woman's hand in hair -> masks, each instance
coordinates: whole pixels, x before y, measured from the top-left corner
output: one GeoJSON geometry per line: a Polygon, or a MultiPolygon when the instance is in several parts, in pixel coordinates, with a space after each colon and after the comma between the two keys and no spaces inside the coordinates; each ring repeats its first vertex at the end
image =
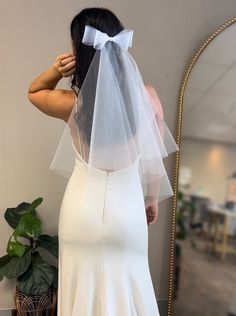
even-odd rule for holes
{"type": "Polygon", "coordinates": [[[76,62],[75,57],[72,53],[68,53],[66,54],[62,54],[57,56],[55,61],[54,66],[59,73],[64,77],[68,77],[72,75],[75,71],[75,64],[76,62]]]}

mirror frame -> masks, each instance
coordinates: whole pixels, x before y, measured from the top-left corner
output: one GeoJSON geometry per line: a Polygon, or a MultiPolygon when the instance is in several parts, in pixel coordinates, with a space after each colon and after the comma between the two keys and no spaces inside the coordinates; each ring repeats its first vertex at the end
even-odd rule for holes
{"type": "Polygon", "coordinates": [[[168,301],[168,312],[167,316],[173,316],[173,301],[174,287],[175,265],[175,260],[174,256],[175,246],[176,222],[177,197],[178,183],[179,162],[180,158],[181,144],[181,131],[183,115],[183,102],[187,81],[196,62],[204,50],[217,35],[236,22],[236,16],[229,19],[223,24],[205,40],[205,41],[195,54],[188,66],[185,72],[184,78],[181,85],[179,94],[178,103],[178,112],[176,130],[176,142],[180,149],[175,155],[175,164],[173,186],[173,190],[174,194],[173,199],[172,218],[171,225],[171,237],[170,248],[169,255],[170,253],[169,276],[168,301]]]}

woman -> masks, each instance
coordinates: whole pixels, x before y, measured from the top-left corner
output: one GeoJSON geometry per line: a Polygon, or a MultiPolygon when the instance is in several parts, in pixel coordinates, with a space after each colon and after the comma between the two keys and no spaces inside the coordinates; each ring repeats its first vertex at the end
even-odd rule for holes
{"type": "MultiPolygon", "coordinates": [[[[158,316],[159,312],[155,297],[148,264],[148,248],[147,229],[145,222],[151,224],[155,223],[158,214],[157,199],[145,204],[141,193],[136,161],[130,168],[122,168],[120,172],[109,173],[103,170],[92,168],[93,186],[91,197],[86,200],[86,205],[82,205],[80,198],[83,194],[83,189],[87,180],[87,164],[76,151],[77,155],[75,167],[68,183],[61,207],[59,222],[59,275],[58,298],[58,316],[132,316],[136,315],[145,316],[158,316]],[[80,194],[75,189],[80,188],[80,194]]],[[[91,104],[94,108],[94,98],[92,103],[87,102],[84,107],[78,95],[82,88],[89,70],[94,59],[96,49],[82,42],[86,26],[90,26],[101,32],[110,38],[122,33],[124,27],[115,15],[109,10],[101,8],[91,8],[83,10],[73,18],[70,26],[73,52],[57,56],[55,63],[32,82],[29,88],[28,95],[29,100],[41,111],[50,116],[61,119],[68,124],[75,106],[79,114],[77,122],[80,129],[84,123],[84,131],[90,123],[82,118],[88,118],[91,110],[91,104]],[[71,86],[72,90],[56,89],[57,83],[64,77],[72,77],[71,86]]],[[[163,113],[160,101],[156,92],[152,85],[145,84],[146,91],[152,101],[153,110],[159,122],[163,120],[163,113]]],[[[90,99],[89,94],[85,97],[85,91],[82,99],[90,99]]],[[[164,132],[159,125],[159,133],[164,132]]]]}
{"type": "MultiPolygon", "coordinates": [[[[101,19],[99,16],[103,12],[103,19],[106,20],[108,30],[114,34],[119,32],[123,27],[116,17],[108,10],[97,8],[92,8],[90,9],[86,9],[76,16],[71,24],[71,35],[72,39],[73,53],[67,53],[57,56],[54,64],[49,69],[38,76],[31,84],[28,91],[28,97],[31,103],[44,113],[50,116],[61,119],[66,122],[67,122],[73,108],[77,94],[75,90],[76,87],[80,88],[81,87],[90,63],[91,63],[92,57],[84,56],[83,52],[81,52],[81,42],[78,41],[77,33],[81,27],[80,24],[84,26],[86,22],[97,27],[101,19]],[[72,84],[71,86],[72,90],[56,89],[56,86],[63,77],[69,77],[73,75],[72,84]],[[112,17],[116,22],[112,21],[112,17]],[[94,23],[90,22],[94,19],[94,23]]],[[[158,96],[154,88],[151,84],[145,84],[147,90],[153,101],[152,103],[155,114],[156,112],[163,120],[163,110],[158,96]]],[[[148,224],[152,224],[156,222],[158,214],[158,208],[156,202],[148,207],[146,211],[148,224]]]]}

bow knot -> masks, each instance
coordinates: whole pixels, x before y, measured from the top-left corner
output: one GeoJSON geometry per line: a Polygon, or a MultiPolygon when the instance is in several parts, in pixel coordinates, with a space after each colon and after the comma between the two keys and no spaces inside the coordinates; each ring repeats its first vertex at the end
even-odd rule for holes
{"type": "Polygon", "coordinates": [[[92,46],[96,49],[102,49],[107,42],[110,41],[114,42],[120,46],[122,48],[126,50],[130,47],[132,46],[132,44],[133,30],[129,30],[127,29],[123,30],[115,36],[111,37],[106,33],[102,32],[95,28],[90,26],[85,26],[85,29],[82,41],[84,44],[92,46]]]}

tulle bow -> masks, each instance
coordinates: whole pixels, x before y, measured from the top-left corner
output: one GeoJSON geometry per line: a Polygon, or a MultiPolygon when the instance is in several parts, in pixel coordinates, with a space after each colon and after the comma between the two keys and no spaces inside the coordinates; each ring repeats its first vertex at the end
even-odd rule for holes
{"type": "Polygon", "coordinates": [[[112,41],[119,45],[122,48],[126,50],[130,47],[132,46],[132,44],[133,30],[131,30],[125,29],[116,35],[112,37],[108,36],[108,34],[100,31],[97,29],[93,27],[89,26],[85,26],[84,37],[83,35],[82,43],[86,44],[87,45],[92,46],[96,49],[101,50],[108,41],[112,41]]]}

